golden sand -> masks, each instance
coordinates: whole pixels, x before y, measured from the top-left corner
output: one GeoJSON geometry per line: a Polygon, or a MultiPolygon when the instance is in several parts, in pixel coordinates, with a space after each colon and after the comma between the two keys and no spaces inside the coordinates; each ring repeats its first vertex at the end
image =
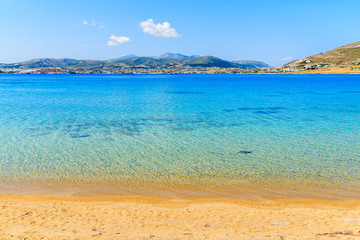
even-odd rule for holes
{"type": "Polygon", "coordinates": [[[360,201],[343,201],[339,202],[316,200],[274,200],[252,201],[217,199],[167,199],[136,197],[72,197],[0,195],[0,239],[329,239],[360,239],[360,201]]]}

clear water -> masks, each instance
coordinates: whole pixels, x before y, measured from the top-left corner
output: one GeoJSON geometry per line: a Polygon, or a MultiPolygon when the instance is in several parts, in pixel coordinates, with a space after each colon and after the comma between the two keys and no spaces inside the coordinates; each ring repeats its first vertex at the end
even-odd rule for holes
{"type": "Polygon", "coordinates": [[[155,196],[171,196],[182,197],[205,196],[244,198],[309,197],[340,199],[360,199],[360,75],[131,75],[0,75],[0,193],[46,193],[92,195],[129,194],[155,196]]]}

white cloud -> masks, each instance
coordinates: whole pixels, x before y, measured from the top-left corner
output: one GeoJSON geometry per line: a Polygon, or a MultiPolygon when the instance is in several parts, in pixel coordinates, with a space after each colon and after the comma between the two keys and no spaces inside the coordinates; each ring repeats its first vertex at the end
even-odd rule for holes
{"type": "Polygon", "coordinates": [[[106,27],[102,24],[104,23],[98,22],[97,22],[93,19],[92,18],[91,22],[87,21],[88,20],[83,20],[82,24],[86,26],[95,27],[104,28],[106,27]]]}
{"type": "Polygon", "coordinates": [[[154,23],[153,19],[148,19],[148,20],[141,22],[140,25],[144,33],[158,37],[171,38],[177,38],[181,36],[176,32],[176,30],[175,29],[170,27],[170,23],[166,22],[165,22],[161,24],[160,23],[156,24],[154,23]]]}
{"type": "Polygon", "coordinates": [[[108,38],[111,40],[107,42],[107,45],[110,46],[115,46],[128,42],[130,42],[130,38],[128,37],[122,36],[118,36],[112,35],[108,38]]]}
{"type": "Polygon", "coordinates": [[[280,60],[284,61],[288,61],[292,59],[292,57],[290,55],[289,57],[285,57],[280,60]]]}

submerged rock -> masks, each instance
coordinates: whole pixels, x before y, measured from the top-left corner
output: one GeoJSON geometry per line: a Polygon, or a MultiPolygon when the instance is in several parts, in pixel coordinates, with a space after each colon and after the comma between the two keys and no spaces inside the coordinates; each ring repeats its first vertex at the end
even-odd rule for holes
{"type": "Polygon", "coordinates": [[[171,94],[204,94],[204,92],[188,91],[165,91],[162,93],[171,94]]]}
{"type": "Polygon", "coordinates": [[[70,137],[73,138],[84,138],[89,137],[91,136],[87,134],[81,135],[75,134],[71,134],[70,137]]]}
{"type": "Polygon", "coordinates": [[[244,154],[249,154],[254,152],[252,151],[242,150],[240,151],[239,152],[239,153],[244,154]]]}

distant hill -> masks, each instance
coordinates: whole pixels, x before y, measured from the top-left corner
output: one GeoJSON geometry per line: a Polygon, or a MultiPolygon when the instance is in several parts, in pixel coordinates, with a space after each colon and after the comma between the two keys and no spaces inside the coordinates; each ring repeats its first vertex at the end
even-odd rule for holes
{"type": "Polygon", "coordinates": [[[40,58],[22,62],[10,64],[0,64],[0,67],[5,68],[24,68],[28,69],[47,68],[61,68],[73,71],[81,69],[83,71],[91,70],[108,71],[118,70],[122,68],[135,68],[137,69],[142,68],[149,69],[162,68],[176,70],[176,69],[199,68],[217,68],[224,69],[233,68],[250,70],[248,69],[256,70],[270,67],[267,64],[262,62],[245,60],[232,62],[228,61],[212,56],[195,56],[197,55],[188,56],[177,53],[166,53],[156,57],[138,57],[134,55],[129,55],[104,61],[96,60],[81,60],[66,58],[40,58]]]}
{"type": "Polygon", "coordinates": [[[236,61],[231,61],[236,64],[240,67],[246,69],[264,69],[271,68],[271,66],[265,63],[265,62],[249,60],[240,60],[236,61]]]}
{"type": "Polygon", "coordinates": [[[18,67],[29,68],[60,67],[66,67],[75,66],[79,67],[84,66],[102,66],[104,65],[104,61],[92,60],[80,60],[65,58],[37,58],[39,59],[34,59],[18,63],[8,64],[0,64],[1,67],[12,67],[16,68],[18,67]]]}
{"type": "MultiPolygon", "coordinates": [[[[199,55],[195,55],[189,56],[178,53],[173,53],[169,52],[158,56],[151,57],[149,58],[158,59],[169,58],[178,59],[182,59],[191,58],[200,57],[199,55]]],[[[108,61],[114,61],[127,59],[131,58],[135,58],[139,57],[133,54],[130,54],[128,55],[116,58],[111,59],[108,61]]]]}
{"type": "Polygon", "coordinates": [[[185,65],[193,67],[211,67],[230,68],[235,68],[239,67],[235,64],[231,62],[223,60],[222,59],[211,56],[205,56],[203,57],[198,57],[185,59],[183,62],[185,65]]]}
{"type": "Polygon", "coordinates": [[[184,59],[189,58],[193,58],[200,57],[199,55],[195,55],[189,56],[178,53],[171,53],[169,52],[155,57],[154,58],[158,59],[167,58],[184,59]]]}
{"type": "Polygon", "coordinates": [[[62,67],[74,65],[78,64],[80,61],[80,60],[65,58],[56,59],[54,58],[37,58],[39,59],[34,59],[30,60],[15,64],[13,65],[20,65],[24,67],[30,68],[49,67],[62,67]]]}
{"type": "Polygon", "coordinates": [[[351,63],[360,62],[360,41],[354,43],[348,44],[338,48],[331,50],[327,52],[311,56],[306,58],[314,63],[325,64],[333,64],[338,65],[351,63]]]}
{"type": "Polygon", "coordinates": [[[151,68],[177,63],[179,63],[180,62],[176,60],[178,59],[163,58],[165,59],[156,59],[149,57],[137,57],[133,58],[129,58],[121,60],[113,61],[113,63],[122,64],[128,65],[133,67],[142,66],[148,67],[151,68]]]}
{"type": "Polygon", "coordinates": [[[157,59],[149,57],[142,57],[130,58],[121,60],[113,61],[116,63],[121,63],[132,66],[136,66],[157,67],[167,65],[180,65],[194,67],[208,67],[231,68],[241,68],[237,64],[227,61],[211,56],[206,56],[202,57],[198,57],[176,58],[157,58],[157,59]]]}
{"type": "Polygon", "coordinates": [[[109,61],[114,61],[126,59],[130,58],[134,58],[137,57],[137,56],[133,54],[131,54],[117,58],[110,59],[109,61]]]}
{"type": "Polygon", "coordinates": [[[282,66],[279,68],[298,69],[314,70],[317,69],[329,69],[349,67],[356,66],[360,65],[360,41],[354,43],[348,44],[323,53],[318,54],[307,57],[303,59],[293,61],[282,66]]]}

